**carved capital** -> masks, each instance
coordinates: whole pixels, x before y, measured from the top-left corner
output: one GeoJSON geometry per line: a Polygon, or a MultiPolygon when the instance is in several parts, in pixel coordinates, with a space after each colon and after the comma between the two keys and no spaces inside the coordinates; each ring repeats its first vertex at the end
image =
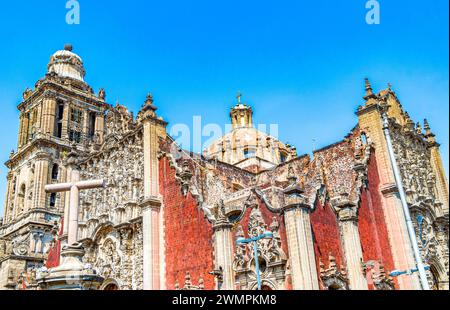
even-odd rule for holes
{"type": "Polygon", "coordinates": [[[160,210],[162,204],[160,199],[156,197],[151,197],[144,199],[139,205],[143,210],[148,209],[153,209],[159,211],[159,208],[160,210]]]}
{"type": "Polygon", "coordinates": [[[384,184],[380,189],[382,194],[386,197],[390,197],[397,194],[398,193],[398,189],[395,183],[392,183],[388,184],[384,184]]]}
{"type": "Polygon", "coordinates": [[[308,203],[308,199],[302,194],[303,190],[298,186],[292,186],[294,187],[289,187],[287,188],[283,191],[284,195],[284,202],[283,211],[287,211],[293,209],[300,208],[311,209],[311,205],[308,203]]]}
{"type": "Polygon", "coordinates": [[[219,220],[214,223],[213,226],[213,230],[215,231],[229,229],[230,231],[233,226],[234,225],[227,220],[228,219],[222,219],[224,220],[219,220]]]}
{"type": "Polygon", "coordinates": [[[56,94],[48,91],[47,91],[43,94],[42,98],[45,100],[56,100],[57,96],[56,94]]]}
{"type": "Polygon", "coordinates": [[[354,205],[346,205],[338,208],[336,208],[336,211],[339,221],[343,222],[346,221],[352,221],[357,222],[358,220],[358,208],[354,205]]]}
{"type": "Polygon", "coordinates": [[[35,159],[37,160],[50,161],[51,159],[51,155],[48,153],[42,151],[37,153],[36,152],[35,159]]]}

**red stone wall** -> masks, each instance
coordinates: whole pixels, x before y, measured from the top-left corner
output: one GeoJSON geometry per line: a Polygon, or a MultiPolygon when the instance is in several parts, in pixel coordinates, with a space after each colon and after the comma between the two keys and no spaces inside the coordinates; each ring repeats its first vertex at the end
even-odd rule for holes
{"type": "Polygon", "coordinates": [[[386,272],[391,272],[394,268],[393,260],[388,235],[387,228],[381,203],[381,194],[379,189],[380,183],[375,154],[372,154],[369,163],[368,171],[369,189],[363,190],[361,197],[361,202],[358,219],[359,219],[359,230],[363,255],[363,260],[366,262],[370,260],[380,261],[384,265],[386,272]]]}
{"type": "Polygon", "coordinates": [[[186,272],[190,273],[193,285],[197,285],[200,277],[204,279],[205,289],[215,289],[214,277],[208,273],[214,269],[213,262],[213,233],[211,224],[207,221],[194,198],[189,193],[187,197],[183,196],[181,189],[175,178],[175,170],[170,167],[168,160],[164,156],[159,163],[159,170],[160,192],[163,197],[164,215],[165,237],[166,279],[167,289],[174,289],[176,280],[182,288],[186,272]]]}
{"type": "MultiPolygon", "coordinates": [[[[329,264],[329,256],[330,254],[336,258],[336,262],[339,267],[344,266],[345,268],[343,257],[343,251],[341,246],[340,233],[336,216],[334,212],[327,203],[324,207],[317,201],[315,209],[310,216],[311,223],[314,239],[314,246],[317,270],[318,270],[318,278],[320,279],[319,267],[320,269],[319,259],[325,264],[325,268],[327,268],[329,264]]],[[[320,280],[319,282],[322,289],[322,285],[320,280]]]]}

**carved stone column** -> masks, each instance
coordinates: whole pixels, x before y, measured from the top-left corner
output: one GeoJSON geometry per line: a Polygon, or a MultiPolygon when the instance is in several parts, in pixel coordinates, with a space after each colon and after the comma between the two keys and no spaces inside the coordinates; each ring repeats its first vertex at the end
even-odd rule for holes
{"type": "Polygon", "coordinates": [[[34,195],[35,199],[33,202],[33,208],[43,208],[47,207],[47,195],[45,191],[45,187],[48,183],[49,171],[50,160],[51,158],[50,154],[43,152],[39,152],[35,158],[35,163],[34,186],[34,195]]]}
{"type": "Polygon", "coordinates": [[[341,196],[331,200],[331,204],[336,211],[338,217],[341,234],[341,239],[343,247],[344,256],[346,263],[350,289],[355,290],[368,290],[368,285],[362,267],[363,258],[360,237],[358,227],[358,209],[357,205],[349,201],[347,195],[341,195],[341,196]]]}
{"type": "Polygon", "coordinates": [[[22,138],[21,145],[22,147],[26,146],[28,142],[28,133],[29,119],[29,115],[28,113],[24,113],[22,121],[21,140],[22,138]]]}
{"type": "Polygon", "coordinates": [[[55,120],[56,108],[56,97],[52,94],[46,94],[43,100],[43,124],[42,131],[44,134],[53,135],[54,133],[55,120]]]}
{"type": "Polygon", "coordinates": [[[97,143],[101,144],[102,143],[103,143],[104,124],[104,118],[103,113],[98,113],[96,114],[95,125],[95,135],[98,139],[97,143]]]}
{"type": "Polygon", "coordinates": [[[62,130],[61,137],[62,139],[67,140],[69,137],[68,129],[69,125],[70,109],[70,105],[67,103],[65,103],[63,109],[62,130]]]}
{"type": "Polygon", "coordinates": [[[306,199],[302,194],[303,192],[302,188],[296,184],[296,177],[292,175],[292,170],[290,170],[291,185],[284,190],[285,198],[284,215],[289,253],[289,257],[291,264],[292,282],[294,290],[319,290],[319,284],[316,266],[314,248],[312,232],[310,220],[310,213],[311,207],[307,204],[306,199]]]}
{"type": "Polygon", "coordinates": [[[14,198],[13,193],[13,188],[14,184],[13,179],[13,173],[10,171],[9,170],[7,177],[7,188],[6,199],[4,207],[4,220],[3,224],[5,224],[9,222],[10,214],[10,205],[14,198]]]}
{"type": "Polygon", "coordinates": [[[161,243],[160,236],[160,209],[162,204],[159,196],[159,162],[158,158],[159,142],[159,136],[165,136],[165,129],[166,123],[156,117],[156,108],[153,104],[153,100],[150,94],[145,103],[138,116],[141,120],[143,125],[143,142],[144,164],[144,200],[141,205],[143,209],[143,282],[144,290],[155,290],[160,289],[161,285],[160,268],[161,264],[160,259],[160,247],[161,243]]]}
{"type": "Polygon", "coordinates": [[[159,214],[161,206],[161,203],[159,199],[154,199],[150,198],[146,200],[140,205],[143,209],[142,215],[143,219],[143,290],[156,290],[160,289],[160,236],[159,232],[160,226],[159,219],[159,214]]]}
{"type": "Polygon", "coordinates": [[[22,148],[23,144],[24,146],[23,138],[24,126],[24,122],[25,116],[23,112],[22,111],[19,117],[19,124],[18,141],[18,149],[22,148]]]}
{"type": "Polygon", "coordinates": [[[214,235],[215,265],[216,270],[221,270],[222,284],[220,289],[227,290],[235,290],[234,284],[233,259],[233,241],[231,231],[232,225],[229,221],[225,220],[219,220],[213,225],[214,235]]]}

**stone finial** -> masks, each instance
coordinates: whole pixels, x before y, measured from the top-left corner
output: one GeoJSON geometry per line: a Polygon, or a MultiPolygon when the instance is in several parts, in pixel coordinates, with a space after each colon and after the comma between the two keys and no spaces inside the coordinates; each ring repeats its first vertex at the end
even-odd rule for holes
{"type": "Polygon", "coordinates": [[[417,122],[416,125],[416,133],[418,134],[422,134],[422,128],[420,122],[417,122]]]}
{"type": "Polygon", "coordinates": [[[426,118],[424,120],[424,128],[426,133],[430,133],[431,131],[429,124],[426,118]]]}
{"type": "Polygon", "coordinates": [[[405,119],[405,125],[407,130],[410,131],[414,131],[414,123],[410,117],[408,112],[405,111],[404,117],[405,119]]]}
{"type": "Polygon", "coordinates": [[[152,94],[150,93],[148,93],[146,97],[146,99],[143,108],[145,110],[151,109],[149,110],[155,111],[157,110],[156,106],[152,103],[154,103],[154,99],[152,94]]]}
{"type": "Polygon", "coordinates": [[[64,45],[64,50],[69,51],[71,52],[73,49],[73,48],[72,44],[68,43],[64,45]]]}
{"type": "Polygon", "coordinates": [[[425,135],[424,135],[428,142],[434,144],[436,143],[436,141],[434,133],[432,132],[428,122],[427,119],[424,119],[424,123],[425,135]]]}
{"type": "Polygon", "coordinates": [[[374,97],[373,89],[372,88],[370,82],[368,78],[365,78],[365,97],[364,95],[363,99],[367,100],[374,97]]]}

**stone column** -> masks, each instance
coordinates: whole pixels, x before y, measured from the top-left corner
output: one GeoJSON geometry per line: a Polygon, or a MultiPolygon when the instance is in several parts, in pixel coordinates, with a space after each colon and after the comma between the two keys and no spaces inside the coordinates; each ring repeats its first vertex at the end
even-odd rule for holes
{"type": "Polygon", "coordinates": [[[223,290],[233,290],[236,288],[234,287],[235,279],[234,274],[232,266],[233,262],[233,240],[231,230],[232,224],[227,221],[218,221],[213,225],[214,235],[215,267],[218,270],[222,269],[222,280],[223,282],[221,288],[223,290]]]}
{"type": "Polygon", "coordinates": [[[83,110],[82,112],[83,116],[82,131],[82,141],[86,141],[87,137],[88,139],[89,131],[89,111],[87,110],[83,110]]]}
{"type": "Polygon", "coordinates": [[[56,108],[56,99],[55,95],[51,94],[46,94],[43,100],[43,124],[42,131],[44,134],[53,135],[54,133],[55,120],[56,108]]]}
{"type": "Polygon", "coordinates": [[[37,109],[36,124],[37,132],[42,132],[42,104],[40,104],[35,108],[37,109]]]}
{"type": "Polygon", "coordinates": [[[65,140],[68,140],[69,136],[68,130],[69,126],[70,110],[70,104],[66,103],[64,105],[63,111],[62,126],[61,124],[62,131],[61,138],[65,140]]]}
{"type": "Polygon", "coordinates": [[[435,136],[432,132],[428,122],[425,118],[424,123],[425,135],[424,135],[427,140],[430,153],[430,162],[432,170],[435,176],[435,187],[437,199],[443,204],[443,214],[448,213],[449,209],[449,201],[448,184],[439,148],[440,144],[436,142],[435,136]]]}
{"type": "MultiPolygon", "coordinates": [[[[10,217],[9,210],[10,212],[9,207],[11,202],[13,198],[12,196],[13,190],[13,174],[10,170],[7,175],[7,190],[5,202],[4,207],[4,215],[3,224],[6,224],[9,220],[9,215],[10,217]]],[[[0,225],[2,224],[1,222],[0,225]]]]}
{"type": "Polygon", "coordinates": [[[44,152],[40,152],[36,154],[35,161],[34,187],[34,196],[35,198],[32,204],[33,208],[47,208],[47,195],[45,191],[45,187],[48,183],[50,159],[51,159],[50,154],[44,152]]]}
{"type": "Polygon", "coordinates": [[[103,113],[98,113],[96,114],[95,127],[95,134],[99,139],[98,143],[103,143],[104,124],[104,118],[103,113]]]}
{"type": "Polygon", "coordinates": [[[367,290],[368,286],[366,278],[362,268],[363,258],[362,250],[358,226],[358,209],[357,205],[349,201],[345,195],[331,201],[333,207],[336,211],[338,217],[344,256],[346,264],[350,289],[355,290],[367,290]]]}
{"type": "Polygon", "coordinates": [[[296,178],[291,176],[291,185],[284,190],[285,198],[285,205],[283,209],[285,221],[287,240],[289,253],[289,257],[291,264],[292,282],[294,290],[319,290],[319,285],[315,257],[314,246],[310,218],[310,214],[311,206],[307,204],[306,199],[302,194],[303,190],[300,186],[296,185],[296,178]]]}
{"type": "Polygon", "coordinates": [[[145,200],[143,206],[143,274],[144,278],[143,285],[144,290],[160,290],[160,252],[159,215],[161,204],[160,199],[150,199],[145,200]]]}
{"type": "Polygon", "coordinates": [[[166,123],[156,118],[155,109],[151,96],[148,96],[146,103],[140,112],[143,126],[143,142],[144,164],[144,200],[141,205],[143,209],[142,215],[143,217],[143,286],[144,290],[155,290],[160,289],[161,285],[160,268],[161,264],[160,259],[160,215],[161,201],[159,197],[159,162],[158,158],[159,142],[159,136],[164,136],[166,123]]]}
{"type": "Polygon", "coordinates": [[[19,117],[19,123],[18,140],[18,149],[19,149],[24,145],[23,141],[23,137],[24,119],[25,117],[23,112],[22,111],[19,117]]]}
{"type": "Polygon", "coordinates": [[[22,120],[21,139],[22,139],[21,146],[23,147],[27,145],[28,141],[28,132],[29,118],[29,114],[27,113],[26,112],[23,116],[22,120]]]}

